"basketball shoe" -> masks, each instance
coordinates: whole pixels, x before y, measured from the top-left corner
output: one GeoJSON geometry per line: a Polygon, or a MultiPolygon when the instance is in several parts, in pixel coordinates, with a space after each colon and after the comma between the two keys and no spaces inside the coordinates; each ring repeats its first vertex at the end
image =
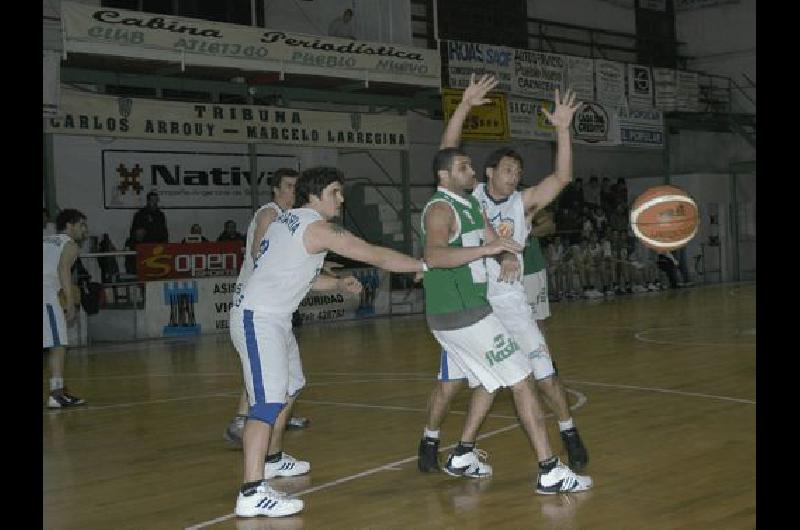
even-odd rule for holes
{"type": "Polygon", "coordinates": [[[488,458],[488,454],[483,450],[475,448],[471,451],[462,455],[456,455],[453,451],[449,456],[444,471],[451,476],[463,476],[471,478],[480,478],[492,476],[492,467],[485,462],[488,458]]]}
{"type": "Polygon", "coordinates": [[[298,460],[285,452],[282,452],[281,459],[275,462],[265,462],[264,474],[264,478],[268,479],[280,476],[283,477],[302,475],[310,471],[310,462],[298,460]]]}
{"type": "Polygon", "coordinates": [[[53,409],[67,408],[86,404],[85,400],[70,394],[64,389],[51,392],[48,398],[47,407],[53,409]]]}
{"type": "Polygon", "coordinates": [[[276,491],[262,481],[258,486],[245,493],[240,491],[236,504],[234,512],[239,517],[253,517],[257,516],[280,517],[292,515],[301,511],[304,506],[304,502],[299,499],[294,499],[290,498],[284,493],[276,491]]]}
{"type": "Polygon", "coordinates": [[[420,442],[418,452],[418,468],[420,472],[427,472],[440,471],[441,469],[438,460],[438,453],[440,440],[424,436],[420,442]]]}
{"type": "Polygon", "coordinates": [[[308,418],[292,416],[286,423],[286,429],[302,429],[307,427],[310,422],[309,422],[308,418]]]}
{"type": "Polygon", "coordinates": [[[229,424],[223,434],[223,438],[236,448],[243,448],[243,439],[242,441],[243,432],[247,416],[241,415],[236,415],[229,424]]]}
{"type": "Polygon", "coordinates": [[[570,467],[577,471],[583,470],[588,463],[588,453],[576,428],[574,427],[560,432],[563,443],[567,451],[570,467]]]}
{"type": "Polygon", "coordinates": [[[536,492],[544,495],[585,491],[591,488],[593,484],[591,477],[576,474],[558,459],[556,464],[551,470],[546,473],[539,472],[537,480],[536,492]]]}

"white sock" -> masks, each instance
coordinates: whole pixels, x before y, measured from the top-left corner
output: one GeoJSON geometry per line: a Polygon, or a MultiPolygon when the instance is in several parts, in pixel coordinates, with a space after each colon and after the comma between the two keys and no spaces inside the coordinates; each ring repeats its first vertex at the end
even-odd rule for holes
{"type": "Polygon", "coordinates": [[[574,428],[574,422],[572,418],[571,417],[567,420],[562,422],[563,421],[558,421],[559,427],[560,432],[562,432],[569,429],[574,428]]]}
{"type": "Polygon", "coordinates": [[[439,439],[440,434],[439,430],[432,431],[427,429],[427,426],[424,430],[424,436],[433,439],[439,439]]]}
{"type": "Polygon", "coordinates": [[[50,390],[53,391],[61,389],[63,389],[63,378],[50,378],[50,390]]]}

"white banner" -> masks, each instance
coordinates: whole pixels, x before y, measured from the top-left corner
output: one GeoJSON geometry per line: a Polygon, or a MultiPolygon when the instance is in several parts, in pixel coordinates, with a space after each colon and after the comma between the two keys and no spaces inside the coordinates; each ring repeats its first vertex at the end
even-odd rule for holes
{"type": "Polygon", "coordinates": [[[59,111],[60,85],[60,70],[61,52],[50,50],[43,50],[43,117],[57,116],[59,111]]]}
{"type": "Polygon", "coordinates": [[[678,70],[677,75],[676,104],[677,110],[689,112],[696,112],[699,108],[699,94],[698,75],[697,73],[678,70]]]}
{"type": "Polygon", "coordinates": [[[442,46],[445,46],[448,59],[448,79],[447,86],[451,88],[465,88],[469,85],[470,75],[475,72],[476,78],[485,73],[490,73],[498,79],[499,83],[495,89],[504,92],[510,92],[512,83],[514,50],[510,48],[485,44],[456,41],[442,41],[442,46]]]}
{"type": "Polygon", "coordinates": [[[740,3],[740,0],[675,0],[675,11],[682,11],[701,8],[711,7],[728,4],[736,4],[740,3]]]}
{"type": "Polygon", "coordinates": [[[597,102],[586,102],[576,112],[572,124],[573,142],[578,143],[606,146],[617,145],[621,144],[618,114],[617,108],[608,108],[597,102]]]}
{"type": "Polygon", "coordinates": [[[625,64],[613,61],[599,60],[595,60],[596,101],[607,107],[618,107],[625,106],[625,64]]]}
{"type": "Polygon", "coordinates": [[[389,272],[370,267],[368,268],[346,269],[341,271],[340,275],[353,275],[362,283],[362,292],[358,295],[334,292],[319,292],[311,291],[303,300],[298,309],[303,323],[368,317],[389,314],[390,304],[390,297],[389,272]]]}
{"type": "Polygon", "coordinates": [[[653,108],[653,81],[651,71],[649,66],[634,64],[628,64],[628,103],[631,108],[653,108]]]}
{"type": "Polygon", "coordinates": [[[622,144],[628,146],[652,148],[664,148],[664,126],[663,113],[656,109],[633,109],[619,108],[619,115],[620,136],[622,144]]]}
{"type": "Polygon", "coordinates": [[[595,99],[594,92],[594,63],[593,59],[581,57],[567,56],[567,62],[566,85],[576,92],[576,101],[592,101],[595,99]]]}
{"type": "Polygon", "coordinates": [[[120,98],[65,90],[62,94],[60,116],[46,120],[45,132],[78,135],[135,138],[245,143],[252,142],[299,146],[326,147],[359,147],[371,149],[407,149],[407,120],[404,116],[303,110],[274,107],[181,102],[134,98],[120,98]]]}
{"type": "Polygon", "coordinates": [[[552,113],[555,105],[554,101],[508,96],[508,115],[511,138],[551,141],[554,139],[554,127],[548,123],[546,116],[541,113],[542,106],[552,113]]]}
{"type": "Polygon", "coordinates": [[[66,51],[102,55],[166,61],[185,64],[231,68],[253,71],[281,72],[408,84],[435,87],[440,87],[440,63],[438,51],[399,44],[380,43],[286,32],[247,26],[168,16],[67,2],[61,2],[61,10],[66,51]]]}
{"type": "Polygon", "coordinates": [[[677,83],[676,70],[665,68],[652,68],[654,84],[654,96],[655,107],[666,112],[674,111],[676,109],[677,83]]]}
{"type": "MultiPolygon", "coordinates": [[[[108,209],[137,209],[146,205],[146,194],[155,189],[159,194],[161,208],[251,208],[250,160],[247,152],[237,153],[194,152],[159,150],[126,150],[102,149],[102,160],[104,207],[108,209]]],[[[264,204],[271,195],[268,180],[275,170],[282,167],[299,169],[297,158],[290,156],[258,155],[257,160],[258,204],[264,204]]]]}
{"type": "Polygon", "coordinates": [[[514,77],[511,92],[516,95],[522,95],[545,99],[554,99],[554,89],[558,88],[563,94],[565,71],[566,73],[566,56],[529,50],[514,49],[514,77]]]}

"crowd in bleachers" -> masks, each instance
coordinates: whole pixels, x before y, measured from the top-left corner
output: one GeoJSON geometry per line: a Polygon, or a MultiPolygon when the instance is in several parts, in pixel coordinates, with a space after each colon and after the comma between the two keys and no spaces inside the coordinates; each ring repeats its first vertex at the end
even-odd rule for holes
{"type": "Polygon", "coordinates": [[[685,263],[679,261],[677,253],[658,254],[644,246],[632,233],[629,226],[629,198],[625,179],[620,178],[614,183],[607,177],[591,176],[585,187],[582,178],[576,178],[561,194],[553,205],[556,228],[555,234],[541,238],[540,242],[547,261],[548,288],[551,301],[575,298],[597,298],[653,291],[690,285],[685,263]],[[678,280],[679,271],[682,281],[678,280]]]}

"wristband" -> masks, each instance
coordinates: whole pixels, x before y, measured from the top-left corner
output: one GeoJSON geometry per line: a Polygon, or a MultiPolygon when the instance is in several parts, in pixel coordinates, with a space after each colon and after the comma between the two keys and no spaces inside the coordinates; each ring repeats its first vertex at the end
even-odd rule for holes
{"type": "Polygon", "coordinates": [[[427,265],[424,260],[420,260],[420,261],[422,265],[422,272],[428,272],[429,270],[428,266],[427,265]]]}

